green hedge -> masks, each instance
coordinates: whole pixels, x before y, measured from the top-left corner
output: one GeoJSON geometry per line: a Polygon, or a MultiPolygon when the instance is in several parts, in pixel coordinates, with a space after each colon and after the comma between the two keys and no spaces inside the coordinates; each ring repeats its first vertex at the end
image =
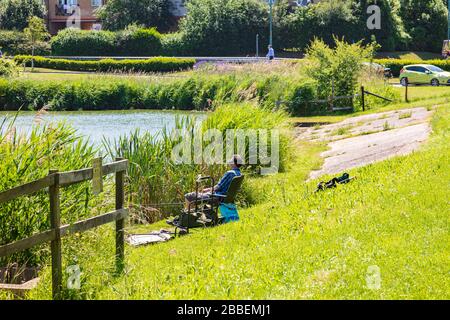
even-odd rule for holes
{"type": "MultiPolygon", "coordinates": [[[[191,69],[195,63],[195,59],[183,58],[156,57],[143,60],[115,60],[111,59],[93,60],[80,60],[58,59],[39,57],[34,57],[34,63],[35,67],[63,70],[97,72],[121,71],[144,72],[169,72],[191,69]]],[[[23,65],[25,63],[28,67],[31,63],[31,56],[18,55],[13,59],[19,64],[23,65]]]]}
{"type": "Polygon", "coordinates": [[[106,31],[92,31],[72,29],[72,28],[62,30],[55,36],[51,39],[51,50],[53,55],[68,56],[155,56],[162,55],[162,46],[161,41],[162,35],[154,28],[146,29],[131,26],[127,29],[116,32],[106,31]]]}
{"type": "MultiPolygon", "coordinates": [[[[32,48],[24,33],[22,32],[16,31],[0,30],[0,48],[4,55],[27,54],[31,54],[32,48]]],[[[37,42],[35,49],[35,54],[40,55],[46,55],[50,54],[50,45],[46,42],[37,42]]]]}
{"type": "Polygon", "coordinates": [[[446,71],[450,71],[450,60],[440,60],[438,59],[422,61],[423,60],[417,60],[395,59],[377,59],[373,61],[380,64],[381,64],[391,69],[394,76],[398,77],[402,68],[407,65],[418,64],[427,64],[434,65],[441,68],[446,71]]]}

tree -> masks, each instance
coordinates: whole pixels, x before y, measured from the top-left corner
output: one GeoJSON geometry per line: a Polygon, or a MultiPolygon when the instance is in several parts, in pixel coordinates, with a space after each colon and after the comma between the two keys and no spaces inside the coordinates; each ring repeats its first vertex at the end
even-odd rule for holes
{"type": "Polygon", "coordinates": [[[368,42],[375,39],[381,46],[383,50],[388,51],[402,49],[406,49],[410,37],[406,31],[400,14],[401,9],[400,0],[353,0],[354,4],[354,13],[358,18],[359,22],[358,29],[361,31],[360,38],[364,38],[368,42]],[[367,19],[371,16],[367,12],[368,7],[375,4],[380,8],[380,14],[381,28],[372,30],[367,27],[367,19]]]}
{"type": "Polygon", "coordinates": [[[44,17],[46,13],[46,9],[44,5],[42,0],[0,0],[0,29],[13,30],[18,30],[22,31],[27,25],[27,23],[30,17],[35,16],[40,18],[44,17]]]}
{"type": "Polygon", "coordinates": [[[350,44],[335,37],[334,42],[335,44],[334,48],[327,45],[324,41],[316,39],[312,43],[308,48],[307,52],[308,64],[305,64],[306,71],[309,76],[317,82],[318,93],[319,97],[325,98],[331,95],[333,89],[335,95],[342,96],[354,94],[357,88],[358,78],[363,67],[363,62],[372,59],[376,45],[374,44],[364,45],[360,42],[350,44]]]}
{"type": "Polygon", "coordinates": [[[441,48],[444,39],[447,39],[447,10],[446,6],[442,0],[401,0],[402,5],[401,16],[405,24],[406,30],[412,38],[410,49],[414,50],[439,52],[441,48]]]}
{"type": "Polygon", "coordinates": [[[181,21],[180,28],[184,38],[184,44],[192,54],[199,55],[205,54],[216,55],[255,54],[255,47],[256,35],[259,34],[260,44],[268,44],[268,5],[262,1],[258,0],[191,0],[187,3],[188,15],[181,21]]]}
{"type": "Polygon", "coordinates": [[[129,25],[138,25],[146,27],[155,27],[162,31],[167,30],[171,25],[173,21],[173,18],[170,11],[172,5],[170,0],[109,0],[106,4],[98,9],[96,14],[102,22],[105,29],[114,31],[117,30],[123,30],[129,25]]]}
{"type": "Polygon", "coordinates": [[[31,60],[32,70],[34,70],[34,56],[36,44],[41,41],[45,40],[49,36],[43,19],[38,17],[34,16],[29,18],[28,23],[28,27],[24,28],[24,32],[32,48],[32,56],[31,60]]]}
{"type": "Polygon", "coordinates": [[[282,19],[280,28],[287,30],[284,33],[280,31],[285,39],[286,48],[294,48],[303,49],[315,38],[322,39],[327,45],[333,45],[335,37],[344,39],[349,42],[357,42],[363,39],[365,43],[370,43],[375,38],[378,43],[382,46],[384,50],[393,50],[397,47],[404,47],[408,39],[408,35],[404,29],[403,23],[399,15],[400,5],[399,0],[344,0],[340,1],[330,0],[323,0],[316,4],[298,8],[291,14],[289,14],[282,19]],[[376,3],[380,8],[381,29],[370,30],[367,26],[367,20],[370,16],[367,12],[368,6],[376,3]]]}

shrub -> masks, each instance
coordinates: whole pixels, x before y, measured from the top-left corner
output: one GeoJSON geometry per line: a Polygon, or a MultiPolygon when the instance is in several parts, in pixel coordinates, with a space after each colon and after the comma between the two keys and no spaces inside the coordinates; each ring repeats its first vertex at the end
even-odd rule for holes
{"type": "MultiPolygon", "coordinates": [[[[193,59],[171,58],[165,57],[156,57],[143,60],[116,60],[112,59],[90,60],[80,60],[58,59],[39,57],[34,57],[34,63],[36,67],[64,70],[80,71],[105,72],[117,71],[124,72],[168,72],[185,70],[193,67],[195,60],[193,59]]],[[[25,56],[18,55],[14,59],[17,63],[28,66],[31,60],[31,56],[25,56]]]]}
{"type": "Polygon", "coordinates": [[[332,93],[336,96],[342,96],[353,95],[356,90],[358,78],[363,67],[362,63],[373,56],[374,49],[374,45],[364,46],[360,42],[353,44],[348,44],[335,38],[336,46],[333,50],[321,40],[316,40],[312,43],[307,52],[307,56],[310,63],[306,66],[306,72],[313,80],[317,81],[318,95],[321,98],[328,98],[332,93]]]}
{"type": "Polygon", "coordinates": [[[163,54],[167,56],[177,56],[189,54],[188,53],[186,49],[185,37],[184,33],[180,32],[175,32],[177,33],[173,33],[165,34],[161,39],[161,45],[163,54]]]}
{"type": "MultiPolygon", "coordinates": [[[[4,55],[29,54],[32,52],[32,48],[24,33],[17,31],[12,31],[0,30],[0,48],[4,55]]],[[[49,43],[45,42],[37,42],[35,48],[35,54],[40,55],[46,55],[50,54],[50,47],[49,43]]]]}
{"type": "Polygon", "coordinates": [[[154,28],[149,29],[145,29],[134,27],[129,27],[127,29],[117,33],[115,43],[116,51],[119,55],[130,56],[157,56],[162,53],[161,48],[161,34],[154,28]]]}
{"type": "Polygon", "coordinates": [[[115,41],[116,37],[115,33],[108,31],[90,31],[80,30],[72,28],[68,28],[60,31],[56,36],[51,39],[51,46],[52,54],[56,55],[69,56],[112,56],[116,54],[115,41]]]}
{"type": "Polygon", "coordinates": [[[3,58],[0,58],[0,77],[10,77],[18,74],[18,69],[16,63],[12,60],[7,59],[3,58]]]}
{"type": "Polygon", "coordinates": [[[92,31],[69,29],[65,29],[59,32],[57,36],[53,37],[51,41],[52,54],[64,56],[116,56],[120,55],[125,56],[157,56],[162,54],[161,35],[155,28],[146,29],[135,26],[130,26],[126,29],[118,32],[104,31],[92,31]]]}

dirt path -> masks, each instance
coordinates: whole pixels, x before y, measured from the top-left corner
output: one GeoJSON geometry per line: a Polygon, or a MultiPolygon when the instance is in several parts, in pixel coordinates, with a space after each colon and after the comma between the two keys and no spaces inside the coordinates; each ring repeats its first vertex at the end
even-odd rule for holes
{"type": "Polygon", "coordinates": [[[432,112],[424,108],[409,109],[373,114],[350,118],[338,123],[306,128],[297,128],[298,138],[303,140],[328,142],[329,150],[321,154],[325,158],[323,167],[319,170],[311,172],[310,180],[325,174],[336,174],[351,168],[362,166],[395,156],[408,154],[419,148],[420,144],[427,139],[431,130],[429,120],[432,112]]]}

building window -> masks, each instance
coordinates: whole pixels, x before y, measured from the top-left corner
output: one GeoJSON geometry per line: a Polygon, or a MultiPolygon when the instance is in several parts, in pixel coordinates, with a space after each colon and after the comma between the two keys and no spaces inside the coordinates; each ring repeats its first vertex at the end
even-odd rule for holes
{"type": "Polygon", "coordinates": [[[76,6],[78,5],[78,0],[60,0],[58,1],[60,5],[76,6]]]}
{"type": "Polygon", "coordinates": [[[94,7],[100,7],[102,4],[102,0],[91,0],[91,6],[94,7]]]}

